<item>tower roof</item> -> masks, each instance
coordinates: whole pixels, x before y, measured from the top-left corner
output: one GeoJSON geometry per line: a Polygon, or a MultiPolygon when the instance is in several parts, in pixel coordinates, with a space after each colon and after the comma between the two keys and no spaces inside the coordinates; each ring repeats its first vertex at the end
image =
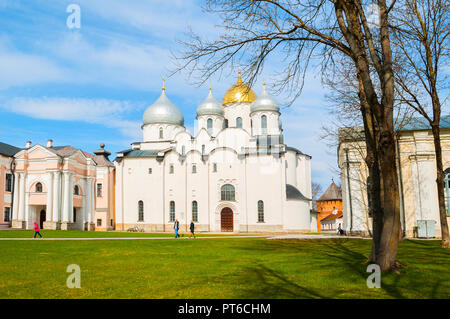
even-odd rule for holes
{"type": "Polygon", "coordinates": [[[263,89],[261,93],[256,100],[252,103],[251,108],[251,113],[259,111],[273,111],[278,112],[279,108],[278,104],[272,96],[267,92],[266,87],[264,82],[263,87],[263,89]]]}
{"type": "Polygon", "coordinates": [[[241,76],[241,72],[239,70],[238,75],[238,79],[235,85],[228,89],[223,99],[223,104],[232,103],[251,103],[257,99],[256,95],[253,90],[242,82],[241,76]]]}
{"type": "Polygon", "coordinates": [[[171,124],[183,126],[184,124],[184,118],[182,113],[170,100],[167,96],[165,92],[165,87],[163,87],[161,95],[154,103],[145,110],[143,117],[143,124],[171,124]]]}
{"type": "Polygon", "coordinates": [[[319,201],[325,201],[338,200],[342,200],[342,192],[341,188],[334,183],[334,181],[332,181],[332,182],[325,192],[322,195],[318,200],[319,201]]]}
{"type": "Polygon", "coordinates": [[[207,115],[215,115],[222,116],[224,115],[224,111],[222,107],[218,101],[215,98],[212,93],[212,90],[210,89],[209,93],[206,99],[201,103],[197,109],[197,114],[198,116],[207,115]]]}

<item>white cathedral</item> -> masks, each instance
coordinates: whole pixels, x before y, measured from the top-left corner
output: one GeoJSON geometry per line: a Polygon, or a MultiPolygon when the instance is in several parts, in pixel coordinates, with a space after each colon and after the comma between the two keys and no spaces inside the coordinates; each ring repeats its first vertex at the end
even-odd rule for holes
{"type": "Polygon", "coordinates": [[[132,148],[118,153],[115,163],[115,224],[117,231],[139,226],[147,231],[171,231],[175,220],[179,220],[181,230],[187,230],[191,220],[196,224],[196,231],[225,232],[256,232],[317,231],[316,213],[312,212],[311,191],[311,157],[294,148],[284,145],[279,106],[264,87],[259,97],[243,82],[239,73],[238,82],[227,91],[221,105],[214,97],[210,89],[209,96],[197,107],[197,121],[198,127],[195,137],[185,130],[183,113],[169,100],[163,87],[162,93],[156,102],[145,110],[143,117],[143,142],[132,143],[132,148]]]}

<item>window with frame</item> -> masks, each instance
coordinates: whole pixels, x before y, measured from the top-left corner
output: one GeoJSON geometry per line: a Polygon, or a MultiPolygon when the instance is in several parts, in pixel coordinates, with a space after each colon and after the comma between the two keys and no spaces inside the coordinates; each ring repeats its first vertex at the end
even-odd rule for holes
{"type": "Polygon", "coordinates": [[[182,155],[185,155],[185,147],[183,144],[182,149],[182,155]]]}
{"type": "Polygon", "coordinates": [[[103,183],[97,183],[97,193],[96,191],[97,197],[103,197],[102,184],[103,183]]]}
{"type": "Polygon", "coordinates": [[[192,204],[192,219],[194,222],[198,222],[198,205],[197,201],[193,201],[192,204]]]}
{"type": "Polygon", "coordinates": [[[164,137],[163,129],[162,126],[159,130],[159,139],[163,139],[164,137]]]}
{"type": "Polygon", "coordinates": [[[175,203],[174,201],[170,201],[170,213],[169,220],[170,222],[174,222],[175,220],[175,203]]]}
{"type": "Polygon", "coordinates": [[[44,192],[43,191],[43,187],[41,183],[39,182],[38,182],[35,187],[35,192],[40,193],[44,192]]]}
{"type": "Polygon", "coordinates": [[[242,123],[242,119],[243,118],[239,117],[237,118],[236,119],[236,127],[238,128],[242,128],[243,124],[242,123]]]}
{"type": "Polygon", "coordinates": [[[205,145],[202,145],[202,155],[205,155],[205,145]]]}
{"type": "Polygon", "coordinates": [[[10,222],[11,220],[11,215],[10,217],[11,212],[11,208],[9,207],[4,207],[4,222],[10,222]]]}
{"type": "Polygon", "coordinates": [[[97,219],[97,225],[98,227],[102,226],[102,219],[97,219]]]}
{"type": "Polygon", "coordinates": [[[264,202],[261,200],[259,200],[258,203],[258,222],[263,223],[264,221],[264,202]]]}
{"type": "Polygon", "coordinates": [[[267,117],[266,115],[262,115],[261,118],[261,128],[262,134],[266,134],[267,132],[267,117]]]}
{"type": "Polygon", "coordinates": [[[169,170],[169,174],[173,174],[174,172],[174,165],[172,164],[170,164],[169,170]]]}
{"type": "Polygon", "coordinates": [[[232,201],[236,200],[235,199],[235,188],[233,185],[229,184],[226,184],[222,186],[221,191],[221,200],[232,201]]]}
{"type": "Polygon", "coordinates": [[[139,222],[143,222],[144,220],[144,204],[142,200],[141,199],[138,203],[138,220],[139,222]]]}
{"type": "Polygon", "coordinates": [[[450,168],[449,168],[444,171],[444,190],[445,204],[447,216],[450,216],[450,168]]]}
{"type": "Polygon", "coordinates": [[[74,187],[74,195],[80,195],[80,192],[79,187],[80,186],[76,185],[74,187]]]}
{"type": "Polygon", "coordinates": [[[152,174],[152,168],[149,168],[148,170],[148,174],[152,174]]]}
{"type": "Polygon", "coordinates": [[[110,219],[110,226],[112,226],[113,228],[114,224],[114,220],[112,219],[110,219]]]}
{"type": "Polygon", "coordinates": [[[223,124],[223,128],[228,128],[228,119],[225,119],[223,124]]]}
{"type": "Polygon", "coordinates": [[[208,118],[207,123],[207,130],[210,135],[212,132],[213,124],[213,120],[210,118],[208,118]]]}
{"type": "Polygon", "coordinates": [[[217,172],[217,163],[213,163],[213,172],[217,172]]]}
{"type": "Polygon", "coordinates": [[[5,191],[8,192],[12,192],[12,176],[14,175],[7,173],[5,176],[5,191]]]}
{"type": "Polygon", "coordinates": [[[196,174],[197,172],[197,168],[195,164],[193,165],[192,166],[192,174],[196,174]]]}

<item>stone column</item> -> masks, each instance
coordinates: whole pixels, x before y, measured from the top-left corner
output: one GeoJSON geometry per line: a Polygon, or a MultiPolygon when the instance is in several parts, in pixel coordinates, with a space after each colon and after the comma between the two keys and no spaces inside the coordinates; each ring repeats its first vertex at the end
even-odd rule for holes
{"type": "Polygon", "coordinates": [[[18,220],[23,221],[24,221],[25,215],[25,173],[20,173],[20,177],[19,198],[19,207],[18,220]]]}
{"type": "Polygon", "coordinates": [[[70,173],[68,172],[64,172],[64,193],[63,191],[64,201],[62,215],[62,222],[64,223],[68,223],[69,221],[69,211],[70,191],[70,183],[69,181],[70,177],[70,173]]]}
{"type": "Polygon", "coordinates": [[[60,211],[61,210],[60,203],[61,194],[60,179],[60,173],[61,172],[58,171],[54,172],[53,185],[53,208],[52,213],[53,211],[52,217],[52,222],[57,223],[61,222],[61,218],[60,211]]]}
{"type": "Polygon", "coordinates": [[[47,178],[48,178],[47,189],[47,194],[46,213],[46,221],[49,222],[52,220],[52,215],[53,207],[52,209],[53,199],[53,172],[49,172],[47,178]]]}
{"type": "Polygon", "coordinates": [[[19,173],[15,172],[14,175],[14,190],[13,209],[13,215],[12,220],[16,220],[18,219],[19,205],[19,173]]]}
{"type": "Polygon", "coordinates": [[[69,222],[73,223],[74,222],[73,209],[73,197],[74,183],[74,179],[72,174],[69,174],[69,222]]]}

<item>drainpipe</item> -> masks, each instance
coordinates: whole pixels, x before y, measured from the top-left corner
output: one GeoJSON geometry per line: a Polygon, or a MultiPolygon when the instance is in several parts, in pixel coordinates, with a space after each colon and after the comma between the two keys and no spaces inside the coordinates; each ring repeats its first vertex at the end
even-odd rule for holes
{"type": "Polygon", "coordinates": [[[350,166],[348,153],[348,149],[345,150],[346,154],[346,161],[347,179],[348,189],[349,199],[350,217],[350,232],[352,231],[353,225],[353,219],[352,214],[353,216],[352,205],[351,189],[350,184],[350,166]]]}
{"type": "Polygon", "coordinates": [[[14,196],[15,182],[16,184],[15,177],[15,166],[16,166],[15,162],[15,158],[13,158],[10,165],[10,169],[12,176],[12,181],[11,200],[10,217],[10,221],[9,223],[11,227],[12,225],[13,216],[14,208],[14,196]]]}
{"type": "Polygon", "coordinates": [[[403,188],[403,184],[401,166],[400,154],[399,141],[399,135],[396,139],[396,144],[397,162],[399,178],[400,192],[400,201],[402,217],[403,228],[402,229],[402,236],[405,237],[406,235],[406,227],[405,214],[404,201],[403,188]]]}

